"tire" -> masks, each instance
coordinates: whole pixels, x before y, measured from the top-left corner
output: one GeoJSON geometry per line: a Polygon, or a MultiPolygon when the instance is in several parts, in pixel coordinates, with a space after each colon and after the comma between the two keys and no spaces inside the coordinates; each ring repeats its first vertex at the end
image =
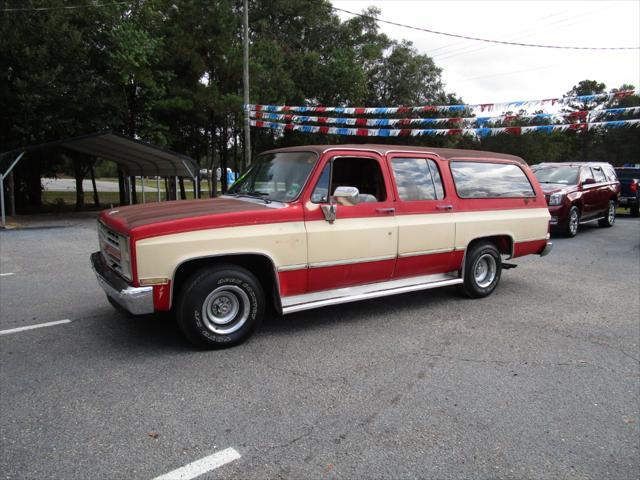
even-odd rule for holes
{"type": "Polygon", "coordinates": [[[177,322],[181,331],[190,342],[199,347],[213,349],[230,347],[239,344],[249,338],[261,322],[264,315],[265,305],[264,292],[259,282],[253,274],[244,268],[229,264],[220,264],[198,271],[188,278],[181,290],[176,309],[177,322]]]}
{"type": "Polygon", "coordinates": [[[485,297],[492,293],[495,289],[500,280],[502,267],[500,253],[494,244],[490,242],[482,242],[474,245],[467,251],[466,257],[462,290],[465,295],[471,298],[480,298],[485,297]]]}
{"type": "Polygon", "coordinates": [[[630,214],[632,217],[636,217],[640,216],[640,204],[635,204],[630,207],[630,214]]]}
{"type": "Polygon", "coordinates": [[[570,208],[564,227],[563,225],[563,234],[567,237],[572,238],[576,236],[578,232],[580,220],[580,209],[575,205],[570,208]]]}
{"type": "Polygon", "coordinates": [[[616,208],[616,204],[614,200],[610,200],[607,212],[605,214],[605,218],[598,220],[598,226],[607,228],[613,226],[615,222],[616,208]]]}

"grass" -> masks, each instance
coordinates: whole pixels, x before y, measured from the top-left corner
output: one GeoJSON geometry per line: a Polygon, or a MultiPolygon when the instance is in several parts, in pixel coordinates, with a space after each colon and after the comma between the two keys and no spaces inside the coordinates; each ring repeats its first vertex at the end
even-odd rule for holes
{"type": "MultiPolygon", "coordinates": [[[[42,199],[44,206],[49,206],[54,207],[59,206],[62,210],[66,206],[71,205],[75,205],[76,201],[76,191],[42,191],[42,199]]],[[[102,209],[112,205],[119,205],[119,192],[99,192],[98,196],[102,209]]],[[[93,195],[93,191],[84,191],[84,202],[86,208],[94,208],[93,195]]],[[[145,192],[145,203],[153,203],[157,202],[157,192],[145,192]]],[[[205,188],[201,193],[201,198],[209,198],[209,192],[205,188]]],[[[162,190],[160,193],[161,201],[165,201],[166,197],[166,193],[162,190]]],[[[142,193],[138,191],[137,199],[139,203],[142,203],[142,193]]],[[[187,199],[193,199],[193,191],[189,192],[187,189],[187,199]]]]}

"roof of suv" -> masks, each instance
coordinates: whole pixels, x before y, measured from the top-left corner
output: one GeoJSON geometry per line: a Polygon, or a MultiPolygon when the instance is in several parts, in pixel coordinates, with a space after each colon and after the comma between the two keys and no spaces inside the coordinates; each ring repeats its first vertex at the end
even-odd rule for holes
{"type": "Polygon", "coordinates": [[[544,162],[536,164],[531,167],[546,166],[601,166],[613,166],[607,162],[544,162]]]}
{"type": "Polygon", "coordinates": [[[393,152],[405,152],[428,153],[434,154],[446,160],[466,158],[481,159],[492,159],[507,160],[522,163],[526,163],[522,158],[513,155],[484,151],[460,149],[438,148],[397,145],[365,144],[338,144],[334,145],[304,145],[296,147],[289,147],[270,150],[263,153],[268,153],[302,151],[312,151],[320,155],[331,150],[346,150],[373,151],[381,155],[393,152]]]}

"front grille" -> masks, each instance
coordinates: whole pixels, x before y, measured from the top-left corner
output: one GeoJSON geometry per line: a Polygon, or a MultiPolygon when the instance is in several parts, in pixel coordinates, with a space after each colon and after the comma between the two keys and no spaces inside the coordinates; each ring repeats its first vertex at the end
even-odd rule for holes
{"type": "Polygon", "coordinates": [[[101,253],[107,265],[110,268],[129,280],[130,278],[129,258],[128,251],[127,238],[110,229],[100,222],[98,222],[99,245],[101,253]]]}

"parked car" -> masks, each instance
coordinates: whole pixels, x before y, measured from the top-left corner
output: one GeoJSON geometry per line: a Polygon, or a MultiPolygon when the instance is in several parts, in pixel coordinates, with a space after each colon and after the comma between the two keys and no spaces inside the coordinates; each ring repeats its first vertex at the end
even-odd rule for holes
{"type": "Polygon", "coordinates": [[[620,167],[615,169],[618,178],[620,182],[621,190],[619,201],[619,207],[629,209],[632,216],[637,217],[640,215],[640,193],[639,189],[640,179],[640,168],[636,167],[620,167]]]}
{"type": "Polygon", "coordinates": [[[573,238],[578,232],[579,225],[597,221],[600,227],[612,227],[615,221],[616,208],[620,191],[620,183],[617,178],[614,169],[610,164],[601,162],[577,163],[543,163],[534,165],[532,169],[545,194],[551,216],[550,222],[552,230],[573,238]]]}
{"type": "Polygon", "coordinates": [[[503,267],[514,267],[501,260],[531,254],[546,255],[551,249],[548,231],[549,215],[543,192],[525,162],[519,157],[476,151],[373,145],[339,146],[311,146],[274,150],[261,154],[227,194],[215,199],[128,206],[102,212],[98,223],[100,250],[90,257],[99,282],[115,307],[136,314],[173,310],[183,334],[195,344],[207,347],[235,345],[248,337],[260,323],[268,304],[283,314],[342,303],[458,284],[469,298],[487,297],[497,286],[503,267]]]}

